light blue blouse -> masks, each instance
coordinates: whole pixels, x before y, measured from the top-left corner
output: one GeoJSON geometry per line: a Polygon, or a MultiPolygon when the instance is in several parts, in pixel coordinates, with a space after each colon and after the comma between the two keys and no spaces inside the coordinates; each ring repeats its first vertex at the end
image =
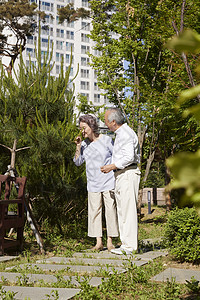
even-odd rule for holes
{"type": "Polygon", "coordinates": [[[88,139],[82,141],[81,147],[81,151],[80,155],[77,159],[73,159],[75,165],[79,166],[85,162],[86,164],[87,188],[88,192],[101,192],[110,190],[114,189],[115,182],[114,175],[113,171],[106,174],[102,172],[100,168],[104,165],[110,164],[112,155],[113,147],[113,142],[110,137],[105,135],[101,135],[99,139],[91,143],[88,139]]]}

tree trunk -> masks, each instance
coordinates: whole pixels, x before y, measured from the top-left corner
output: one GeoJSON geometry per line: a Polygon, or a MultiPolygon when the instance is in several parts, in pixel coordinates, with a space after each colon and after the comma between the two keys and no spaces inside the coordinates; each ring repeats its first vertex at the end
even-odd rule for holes
{"type": "Polygon", "coordinates": [[[137,205],[138,213],[139,217],[141,214],[142,198],[144,185],[145,185],[147,178],[148,177],[152,162],[153,162],[155,154],[155,149],[151,154],[150,152],[149,158],[147,160],[146,168],[144,177],[142,181],[141,187],[138,198],[138,203],[137,205]]]}
{"type": "MultiPolygon", "coordinates": [[[[165,194],[166,207],[166,211],[170,211],[171,209],[172,204],[171,203],[171,195],[170,191],[166,191],[165,194]]],[[[169,184],[170,180],[170,171],[168,167],[166,165],[165,170],[165,185],[167,186],[169,184]]]]}
{"type": "Polygon", "coordinates": [[[13,144],[13,148],[11,150],[11,168],[14,169],[15,165],[16,152],[17,140],[15,139],[13,144]]]}

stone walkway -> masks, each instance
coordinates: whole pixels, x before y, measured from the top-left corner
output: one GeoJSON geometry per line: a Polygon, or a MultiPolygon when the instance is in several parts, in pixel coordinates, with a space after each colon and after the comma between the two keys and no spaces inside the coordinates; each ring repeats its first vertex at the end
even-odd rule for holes
{"type": "MultiPolygon", "coordinates": [[[[80,285],[83,280],[87,280],[86,274],[88,276],[89,284],[93,286],[97,286],[101,284],[102,280],[101,276],[102,272],[112,273],[113,271],[118,272],[125,272],[127,264],[131,261],[137,266],[142,266],[159,257],[167,255],[167,252],[163,251],[151,251],[141,254],[122,256],[112,254],[106,250],[98,252],[88,252],[74,253],[72,257],[57,257],[45,258],[34,263],[17,265],[14,260],[11,267],[6,268],[5,272],[0,272],[1,282],[4,291],[14,291],[16,294],[14,299],[21,300],[27,299],[34,300],[55,299],[56,293],[58,293],[60,300],[70,299],[80,292],[80,285]],[[66,288],[54,288],[56,283],[65,283],[66,288]],[[41,287],[31,287],[31,284],[35,284],[41,287]],[[8,287],[7,283],[11,284],[8,287]]],[[[155,281],[165,281],[169,279],[175,278],[177,282],[183,283],[187,280],[190,280],[193,275],[198,280],[200,280],[200,271],[184,270],[169,268],[151,279],[155,281]]],[[[11,257],[5,256],[0,258],[0,262],[16,259],[16,257],[11,257]]]]}

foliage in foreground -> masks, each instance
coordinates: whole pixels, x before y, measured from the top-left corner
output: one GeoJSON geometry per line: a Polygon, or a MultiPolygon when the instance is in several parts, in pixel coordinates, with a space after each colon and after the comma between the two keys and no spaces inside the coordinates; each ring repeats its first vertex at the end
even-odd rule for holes
{"type": "MultiPolygon", "coordinates": [[[[166,162],[171,171],[173,176],[173,180],[170,184],[170,189],[184,189],[184,194],[181,200],[181,205],[194,205],[200,214],[200,150],[195,151],[197,152],[186,152],[180,153],[170,157],[166,162]]],[[[195,135],[192,140],[192,142],[199,140],[200,132],[199,128],[200,116],[200,103],[199,99],[200,91],[200,84],[199,84],[189,89],[182,91],[179,97],[177,104],[178,109],[186,103],[190,103],[191,99],[196,99],[195,104],[184,110],[183,116],[185,119],[188,115],[192,115],[198,125],[198,129],[195,135]]],[[[200,35],[196,32],[191,30],[187,30],[178,37],[176,37],[169,43],[169,47],[170,47],[176,50],[194,53],[194,54],[199,53],[200,49],[200,35]]],[[[200,70],[200,65],[196,69],[199,76],[200,70]]]]}
{"type": "Polygon", "coordinates": [[[185,208],[183,209],[176,209],[169,214],[165,229],[165,236],[170,253],[178,260],[182,262],[186,262],[199,263],[200,261],[200,218],[194,208],[185,208]]]}

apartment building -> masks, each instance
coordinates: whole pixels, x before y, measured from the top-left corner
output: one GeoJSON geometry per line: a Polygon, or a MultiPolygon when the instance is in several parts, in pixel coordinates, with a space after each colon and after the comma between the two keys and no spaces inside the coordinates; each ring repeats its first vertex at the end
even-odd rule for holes
{"type": "MultiPolygon", "coordinates": [[[[30,0],[37,3],[40,10],[45,12],[46,16],[46,22],[42,23],[41,34],[41,49],[43,54],[47,53],[48,45],[48,39],[50,39],[50,49],[53,44],[53,56],[52,60],[55,62],[54,67],[52,70],[52,75],[57,76],[59,75],[62,61],[63,59],[65,71],[69,67],[71,55],[71,47],[72,49],[72,64],[70,72],[70,78],[72,79],[76,74],[79,66],[79,71],[77,76],[73,82],[75,83],[75,96],[77,100],[77,94],[81,94],[87,97],[88,101],[92,101],[94,105],[108,104],[105,96],[101,95],[102,90],[99,89],[95,72],[89,65],[90,59],[87,52],[89,52],[95,55],[100,55],[93,50],[94,42],[87,36],[90,32],[92,24],[90,19],[80,19],[74,22],[69,23],[65,21],[60,25],[57,12],[57,9],[65,6],[70,3],[73,3],[75,8],[82,7],[89,10],[89,0],[47,0],[43,1],[39,0],[30,0]]],[[[35,62],[35,43],[37,43],[38,35],[38,31],[33,36],[28,38],[26,48],[23,55],[27,65],[29,62],[29,57],[31,57],[31,61],[35,62]]]]}

